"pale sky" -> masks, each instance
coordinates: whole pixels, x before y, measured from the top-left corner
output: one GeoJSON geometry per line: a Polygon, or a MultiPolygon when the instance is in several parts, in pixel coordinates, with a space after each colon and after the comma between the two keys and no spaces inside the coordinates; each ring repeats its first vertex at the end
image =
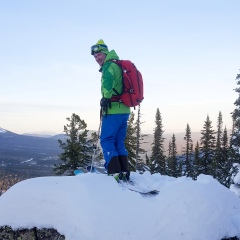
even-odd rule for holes
{"type": "Polygon", "coordinates": [[[74,113],[78,114],[87,124],[89,130],[97,130],[99,125],[100,78],[99,67],[90,53],[90,47],[96,43],[99,39],[103,39],[110,49],[114,49],[121,59],[128,59],[133,61],[143,75],[145,92],[145,98],[141,106],[142,118],[142,132],[152,133],[155,125],[155,115],[158,107],[163,119],[163,130],[167,133],[173,133],[184,132],[188,123],[192,131],[201,131],[208,114],[215,130],[219,111],[222,111],[224,126],[231,130],[232,122],[230,113],[235,109],[234,102],[239,96],[233,89],[237,87],[235,79],[240,67],[240,0],[167,0],[132,1],[126,0],[116,1],[104,0],[100,1],[90,0],[86,1],[74,0],[65,1],[61,0],[43,0],[39,1],[23,0],[0,1],[0,127],[18,133],[47,131],[62,133],[64,125],[67,124],[66,117],[70,117],[74,113]]]}

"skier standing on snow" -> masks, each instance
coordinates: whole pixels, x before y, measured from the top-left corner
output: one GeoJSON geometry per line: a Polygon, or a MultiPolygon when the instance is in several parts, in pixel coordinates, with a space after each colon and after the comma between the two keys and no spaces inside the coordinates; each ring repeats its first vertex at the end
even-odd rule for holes
{"type": "Polygon", "coordinates": [[[127,122],[129,117],[130,111],[130,107],[128,107],[122,103],[118,102],[111,102],[110,100],[112,96],[116,95],[115,90],[119,93],[121,93],[123,88],[122,79],[122,74],[121,69],[118,65],[108,60],[119,59],[118,55],[116,54],[115,50],[109,51],[107,46],[101,38],[96,44],[91,47],[91,53],[94,57],[96,61],[100,66],[100,70],[98,70],[102,73],[101,84],[101,88],[102,98],[100,102],[101,110],[102,123],[100,139],[101,146],[103,151],[103,155],[105,160],[105,167],[109,175],[110,174],[116,174],[116,178],[122,179],[123,178],[129,179],[130,172],[128,170],[128,153],[126,149],[124,144],[126,136],[127,128],[127,122]]]}

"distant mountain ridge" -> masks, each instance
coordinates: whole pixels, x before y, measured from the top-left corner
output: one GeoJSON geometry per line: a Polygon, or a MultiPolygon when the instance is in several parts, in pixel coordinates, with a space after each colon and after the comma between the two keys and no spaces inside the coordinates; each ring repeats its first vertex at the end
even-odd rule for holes
{"type": "MultiPolygon", "coordinates": [[[[66,134],[59,134],[52,136],[48,137],[17,134],[7,130],[0,127],[0,169],[4,169],[8,171],[18,172],[27,170],[27,171],[31,172],[33,176],[53,175],[52,168],[55,163],[59,163],[59,154],[63,151],[59,146],[58,139],[62,140],[66,139],[66,134]]],[[[149,157],[151,153],[153,138],[154,138],[153,134],[147,134],[141,142],[141,146],[147,153],[149,157]]],[[[181,155],[186,143],[184,139],[185,133],[183,132],[181,133],[177,133],[175,134],[177,150],[178,154],[181,155]]],[[[174,134],[162,134],[165,139],[164,144],[165,155],[167,155],[168,147],[173,135],[174,134]]],[[[201,132],[192,132],[191,135],[193,142],[194,148],[198,140],[200,144],[201,132]]],[[[88,136],[90,137],[93,130],[89,131],[88,136]]],[[[143,157],[145,161],[145,157],[143,156],[143,157]]],[[[230,129],[229,132],[230,135],[230,129]]]]}
{"type": "Polygon", "coordinates": [[[24,171],[30,172],[31,176],[35,176],[52,175],[52,165],[60,161],[58,156],[61,152],[57,139],[52,138],[48,138],[29,136],[14,133],[5,129],[0,128],[0,169],[16,173],[24,171]]]}
{"type": "Polygon", "coordinates": [[[37,132],[29,132],[21,134],[21,135],[32,136],[39,137],[43,137],[48,138],[53,136],[58,135],[58,133],[50,131],[41,131],[37,132]]]}

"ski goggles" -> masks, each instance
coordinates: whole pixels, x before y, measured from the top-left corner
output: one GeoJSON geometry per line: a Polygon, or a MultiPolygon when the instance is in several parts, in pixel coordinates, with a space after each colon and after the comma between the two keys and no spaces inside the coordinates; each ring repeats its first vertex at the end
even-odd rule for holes
{"type": "Polygon", "coordinates": [[[95,54],[93,53],[98,53],[102,51],[103,50],[109,51],[108,50],[108,49],[106,45],[102,44],[97,44],[99,45],[93,45],[91,48],[91,55],[95,54]]]}

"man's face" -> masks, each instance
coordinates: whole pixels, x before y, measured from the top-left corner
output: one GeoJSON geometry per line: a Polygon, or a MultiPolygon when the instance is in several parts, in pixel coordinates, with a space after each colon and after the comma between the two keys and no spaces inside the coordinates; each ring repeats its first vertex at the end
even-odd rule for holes
{"type": "Polygon", "coordinates": [[[94,53],[94,57],[97,63],[101,66],[102,66],[106,58],[106,54],[105,54],[101,52],[97,53],[94,53]]]}

